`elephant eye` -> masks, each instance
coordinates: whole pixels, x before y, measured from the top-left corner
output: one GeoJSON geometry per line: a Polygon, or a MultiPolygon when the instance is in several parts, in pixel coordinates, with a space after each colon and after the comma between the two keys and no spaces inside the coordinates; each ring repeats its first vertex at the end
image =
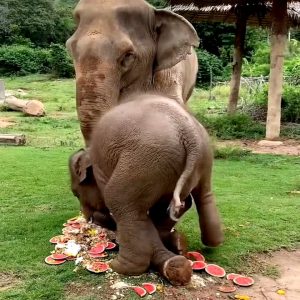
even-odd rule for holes
{"type": "Polygon", "coordinates": [[[133,64],[136,58],[136,54],[135,56],[134,52],[130,51],[130,52],[125,53],[122,58],[120,62],[121,66],[124,71],[128,71],[133,64]]]}

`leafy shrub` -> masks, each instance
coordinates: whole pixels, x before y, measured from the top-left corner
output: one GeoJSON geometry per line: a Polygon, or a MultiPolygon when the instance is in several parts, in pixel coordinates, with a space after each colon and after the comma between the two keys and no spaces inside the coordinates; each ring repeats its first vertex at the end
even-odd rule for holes
{"type": "Polygon", "coordinates": [[[46,73],[50,71],[50,54],[48,49],[34,48],[27,45],[5,45],[0,47],[0,73],[7,75],[15,74],[19,75],[23,75],[31,73],[46,73]]]}
{"type": "Polygon", "coordinates": [[[215,55],[210,53],[205,50],[201,49],[197,49],[197,53],[199,64],[199,68],[197,76],[197,84],[200,86],[204,86],[209,84],[211,76],[212,74],[212,78],[215,82],[216,78],[216,77],[220,77],[223,73],[224,69],[222,65],[222,61],[215,55]]]}
{"type": "Polygon", "coordinates": [[[243,114],[229,115],[225,115],[209,116],[198,113],[196,117],[204,126],[209,132],[211,134],[221,139],[227,140],[232,139],[242,139],[240,138],[255,139],[262,138],[265,134],[265,127],[261,124],[252,120],[248,115],[243,114]]]}
{"type": "Polygon", "coordinates": [[[284,92],[282,98],[282,120],[285,122],[289,122],[300,123],[300,88],[288,85],[287,84],[284,88],[284,92]]]}
{"type": "MultiPolygon", "coordinates": [[[[282,111],[281,112],[281,118],[282,122],[289,122],[300,123],[300,88],[286,84],[285,83],[283,91],[281,107],[282,111]]],[[[265,85],[264,88],[255,95],[254,102],[247,108],[243,111],[250,114],[254,119],[259,120],[266,120],[267,113],[268,93],[268,85],[265,85]],[[259,117],[258,115],[257,111],[259,113],[259,117]]]]}
{"type": "Polygon", "coordinates": [[[74,77],[74,69],[72,60],[69,55],[65,47],[59,44],[52,44],[50,47],[51,58],[50,61],[52,71],[55,76],[60,77],[64,77],[69,78],[74,77]]]}
{"type": "Polygon", "coordinates": [[[217,159],[225,159],[238,160],[243,159],[251,154],[251,150],[243,149],[236,147],[231,147],[228,146],[224,147],[220,147],[215,149],[214,153],[214,157],[217,159]]]}

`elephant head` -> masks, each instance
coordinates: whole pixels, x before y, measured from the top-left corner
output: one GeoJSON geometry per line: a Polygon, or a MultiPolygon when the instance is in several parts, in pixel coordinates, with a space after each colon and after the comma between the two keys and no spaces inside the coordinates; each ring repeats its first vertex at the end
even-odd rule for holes
{"type": "Polygon", "coordinates": [[[74,195],[79,199],[80,203],[81,210],[83,214],[88,221],[92,220],[95,223],[111,230],[116,230],[116,225],[104,203],[104,200],[101,191],[98,187],[93,173],[92,166],[89,155],[88,151],[84,150],[79,150],[70,157],[69,162],[69,168],[71,179],[71,188],[74,195]]]}
{"type": "Polygon", "coordinates": [[[76,75],[76,94],[77,110],[84,139],[88,147],[90,140],[91,132],[97,120],[108,110],[119,103],[122,97],[137,90],[152,90],[154,74],[160,71],[168,69],[185,59],[191,52],[193,46],[198,46],[199,40],[196,32],[190,23],[182,17],[169,11],[156,9],[143,0],[80,0],[74,12],[77,28],[74,34],[67,42],[67,47],[73,58],[76,75]]]}

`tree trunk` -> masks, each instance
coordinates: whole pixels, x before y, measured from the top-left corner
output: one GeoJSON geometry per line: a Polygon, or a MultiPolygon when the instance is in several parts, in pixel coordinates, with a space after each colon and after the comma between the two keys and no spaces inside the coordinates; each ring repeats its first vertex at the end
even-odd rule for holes
{"type": "Polygon", "coordinates": [[[273,6],[272,10],[273,18],[272,25],[271,48],[271,61],[269,81],[268,103],[268,107],[266,131],[266,140],[274,140],[279,138],[280,133],[281,111],[281,103],[283,84],[283,73],[284,57],[286,46],[288,29],[287,6],[287,0],[273,0],[273,6]]]}
{"type": "Polygon", "coordinates": [[[245,37],[246,33],[247,17],[246,13],[240,13],[237,17],[236,28],[236,32],[234,48],[233,63],[233,70],[230,87],[230,93],[228,107],[228,113],[231,114],[235,113],[237,106],[239,94],[241,77],[242,67],[242,62],[244,50],[245,37]]]}
{"type": "Polygon", "coordinates": [[[27,115],[40,117],[45,115],[45,111],[44,106],[40,101],[34,100],[22,100],[17,98],[13,96],[9,96],[5,98],[4,104],[13,110],[20,111],[21,111],[27,115]]]}

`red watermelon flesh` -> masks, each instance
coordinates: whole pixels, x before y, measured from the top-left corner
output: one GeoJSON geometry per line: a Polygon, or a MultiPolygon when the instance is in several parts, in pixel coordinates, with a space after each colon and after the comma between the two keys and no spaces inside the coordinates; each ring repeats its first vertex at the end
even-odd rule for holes
{"type": "Polygon", "coordinates": [[[53,237],[48,241],[53,244],[61,243],[65,243],[67,240],[67,238],[62,235],[57,236],[53,237]]]}
{"type": "Polygon", "coordinates": [[[135,286],[137,287],[133,287],[133,289],[137,295],[138,294],[140,297],[144,297],[147,293],[145,289],[141,287],[135,286]]]}
{"type": "Polygon", "coordinates": [[[103,251],[104,253],[105,247],[104,245],[100,245],[96,247],[92,247],[88,252],[88,253],[93,255],[97,254],[101,254],[103,251]]]}
{"type": "Polygon", "coordinates": [[[210,275],[216,277],[224,277],[226,274],[225,270],[221,267],[217,265],[213,264],[209,264],[205,267],[205,271],[210,275]]]}
{"type": "Polygon", "coordinates": [[[105,241],[97,243],[92,247],[96,248],[104,246],[106,248],[108,246],[108,242],[103,242],[105,241]]]}
{"type": "Polygon", "coordinates": [[[64,254],[58,253],[54,253],[51,255],[51,259],[52,258],[55,260],[63,260],[67,258],[68,256],[64,254]]]}
{"type": "Polygon", "coordinates": [[[104,258],[108,256],[108,254],[104,252],[103,253],[97,254],[90,254],[88,255],[92,258],[104,258]]]}
{"type": "Polygon", "coordinates": [[[236,284],[240,286],[246,287],[250,286],[254,284],[254,280],[250,277],[243,276],[239,276],[235,278],[234,277],[233,282],[236,284]]]}
{"type": "Polygon", "coordinates": [[[228,273],[226,277],[228,281],[229,280],[232,280],[237,277],[240,276],[241,276],[241,275],[234,273],[229,273],[229,275],[228,273]]]}
{"type": "Polygon", "coordinates": [[[221,292],[226,293],[232,293],[236,291],[236,287],[234,286],[230,286],[222,285],[224,286],[221,286],[217,289],[221,292]]]}
{"type": "Polygon", "coordinates": [[[107,245],[106,250],[111,250],[115,248],[116,248],[117,245],[116,244],[112,242],[108,242],[107,245]]]}
{"type": "Polygon", "coordinates": [[[142,285],[145,290],[146,290],[149,295],[150,293],[150,295],[156,292],[156,286],[154,284],[150,283],[143,283],[142,285]]]}
{"type": "Polygon", "coordinates": [[[201,253],[194,251],[190,252],[187,252],[187,258],[197,261],[205,261],[205,260],[204,256],[201,253]]]}
{"type": "Polygon", "coordinates": [[[91,272],[96,273],[101,273],[105,272],[109,269],[109,265],[107,263],[99,262],[95,262],[91,264],[86,268],[91,272]]]}
{"type": "Polygon", "coordinates": [[[45,258],[45,262],[50,265],[59,265],[64,263],[65,262],[67,261],[65,260],[56,260],[54,259],[50,256],[49,256],[45,258]]]}
{"type": "Polygon", "coordinates": [[[192,265],[192,269],[196,271],[205,269],[205,268],[207,265],[205,262],[201,261],[194,261],[192,265]]]}

